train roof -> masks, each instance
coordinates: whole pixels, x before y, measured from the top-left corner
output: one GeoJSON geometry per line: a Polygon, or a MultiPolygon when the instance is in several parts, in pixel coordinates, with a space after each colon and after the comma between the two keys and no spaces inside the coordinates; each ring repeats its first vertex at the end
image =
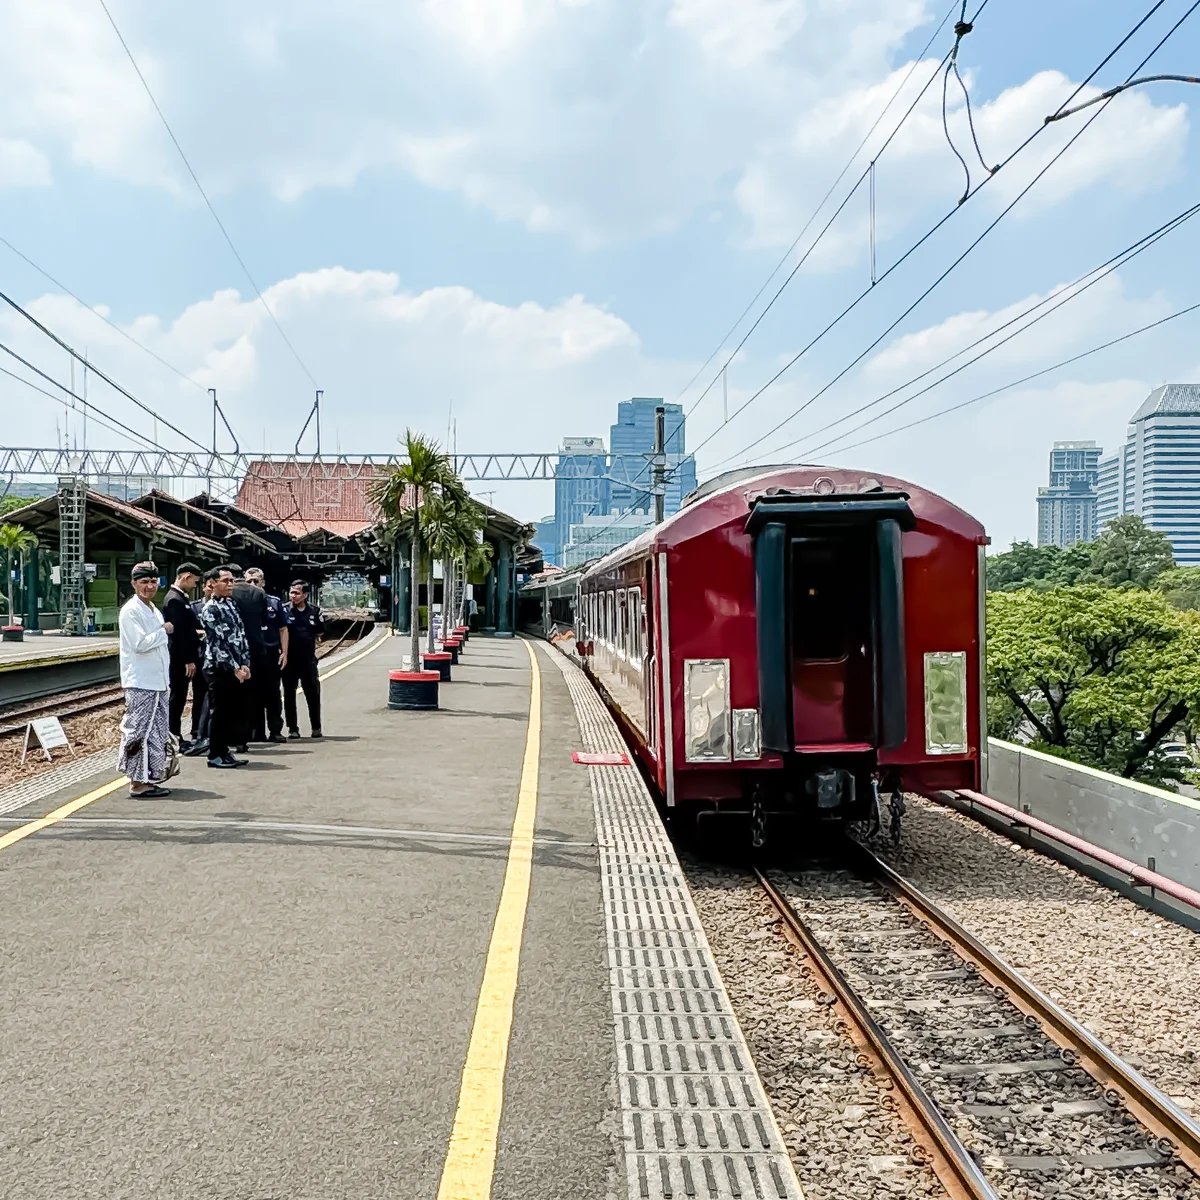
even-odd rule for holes
{"type": "Polygon", "coordinates": [[[741,515],[747,518],[755,501],[762,495],[792,492],[802,495],[827,494],[833,498],[875,492],[904,494],[917,520],[985,545],[988,540],[983,525],[959,507],[935,493],[899,478],[855,469],[812,464],[783,464],[740,468],[715,476],[687,495],[680,510],[655,527],[585,568],[587,573],[608,568],[653,549],[669,549],[741,515]]]}

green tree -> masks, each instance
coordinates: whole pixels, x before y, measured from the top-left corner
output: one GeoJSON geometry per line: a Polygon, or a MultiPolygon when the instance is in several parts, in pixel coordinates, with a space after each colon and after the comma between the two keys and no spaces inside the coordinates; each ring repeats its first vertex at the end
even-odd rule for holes
{"type": "Polygon", "coordinates": [[[33,498],[11,494],[0,497],[0,516],[5,516],[10,513],[35,502],[33,498]]]}
{"type": "Polygon", "coordinates": [[[369,498],[378,507],[384,526],[385,540],[392,544],[406,532],[410,539],[411,551],[410,665],[412,669],[420,669],[420,619],[419,590],[423,532],[422,510],[441,483],[452,477],[451,462],[435,441],[408,429],[403,440],[408,460],[373,480],[368,489],[369,498]]]}
{"type": "Polygon", "coordinates": [[[1129,514],[1114,519],[1091,545],[1091,563],[1082,581],[1115,586],[1130,584],[1139,587],[1149,587],[1160,574],[1174,566],[1174,557],[1170,541],[1164,533],[1150,529],[1139,516],[1129,514]]]}
{"type": "Polygon", "coordinates": [[[1159,574],[1153,584],[1154,589],[1162,593],[1175,608],[1185,610],[1200,610],[1200,567],[1173,567],[1159,574]]]}
{"type": "Polygon", "coordinates": [[[15,598],[17,584],[13,577],[14,571],[14,556],[18,560],[17,573],[23,569],[25,555],[38,544],[37,537],[30,531],[16,524],[6,523],[0,526],[0,549],[5,550],[6,570],[6,587],[9,625],[15,624],[15,598]]]}
{"type": "Polygon", "coordinates": [[[1127,777],[1160,782],[1181,779],[1178,769],[1164,764],[1154,750],[1200,705],[1200,615],[1175,610],[1160,593],[1127,588],[1080,585],[1043,591],[995,592],[988,597],[987,667],[990,729],[997,736],[1010,736],[1022,726],[1036,747],[1127,777]]]}
{"type": "Polygon", "coordinates": [[[1010,551],[990,556],[987,560],[987,587],[993,591],[1009,591],[1027,587],[1043,590],[1051,587],[1073,585],[1091,567],[1091,553],[1089,545],[1079,544],[1063,550],[1054,545],[1035,547],[1029,541],[1013,542],[1010,551]]]}

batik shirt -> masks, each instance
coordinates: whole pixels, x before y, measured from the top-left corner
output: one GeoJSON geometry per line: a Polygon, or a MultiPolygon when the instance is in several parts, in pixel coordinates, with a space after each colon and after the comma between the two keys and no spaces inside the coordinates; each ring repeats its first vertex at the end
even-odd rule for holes
{"type": "Polygon", "coordinates": [[[208,671],[221,670],[234,671],[241,667],[250,667],[249,647],[243,623],[237,608],[230,599],[214,597],[206,602],[201,613],[201,619],[206,633],[204,666],[208,671]]]}

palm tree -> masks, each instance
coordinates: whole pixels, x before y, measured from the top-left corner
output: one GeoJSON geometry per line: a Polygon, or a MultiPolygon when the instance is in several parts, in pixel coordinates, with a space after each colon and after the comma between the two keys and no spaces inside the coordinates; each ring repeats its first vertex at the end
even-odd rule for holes
{"type": "Polygon", "coordinates": [[[10,626],[15,624],[15,602],[16,584],[13,578],[13,558],[15,553],[22,557],[21,568],[24,566],[24,555],[38,544],[36,536],[21,526],[13,524],[2,524],[0,528],[0,548],[4,548],[6,560],[8,615],[8,622],[10,626]]]}
{"type": "MultiPolygon", "coordinates": [[[[493,553],[492,545],[485,541],[477,541],[473,534],[465,546],[465,550],[461,557],[461,568],[464,580],[468,580],[474,575],[485,573],[490,565],[493,553]]],[[[467,600],[464,587],[463,606],[458,615],[459,622],[465,624],[467,620],[466,604],[467,600]]]]}
{"type": "Polygon", "coordinates": [[[410,668],[420,668],[419,592],[422,527],[425,523],[423,510],[438,486],[452,474],[449,458],[433,440],[408,428],[403,439],[408,460],[373,480],[368,489],[369,498],[378,508],[384,523],[386,540],[393,541],[406,531],[411,540],[410,668]]]}
{"type": "Polygon", "coordinates": [[[460,480],[456,477],[444,482],[439,490],[436,504],[431,507],[429,534],[430,546],[441,556],[443,567],[443,637],[447,627],[452,630],[459,617],[453,608],[457,562],[465,556],[470,545],[474,545],[477,532],[484,526],[483,509],[471,498],[460,480]]]}

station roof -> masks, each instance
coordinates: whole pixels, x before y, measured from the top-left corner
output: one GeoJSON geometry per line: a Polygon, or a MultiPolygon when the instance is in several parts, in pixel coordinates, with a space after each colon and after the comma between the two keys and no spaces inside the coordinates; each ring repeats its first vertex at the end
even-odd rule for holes
{"type": "MultiPolygon", "coordinates": [[[[92,489],[86,489],[86,527],[94,530],[98,524],[126,533],[142,534],[172,550],[203,556],[210,559],[223,559],[228,552],[225,543],[217,538],[176,523],[153,512],[92,489]]],[[[5,515],[4,522],[21,525],[35,533],[59,528],[59,497],[55,494],[38,500],[5,515]]]]}
{"type": "Polygon", "coordinates": [[[308,463],[264,460],[251,460],[238,492],[236,503],[238,508],[284,530],[294,536],[303,536],[319,530],[350,538],[372,528],[379,514],[368,498],[368,487],[375,476],[347,463],[308,463]]]}
{"type": "Polygon", "coordinates": [[[1165,384],[1153,390],[1135,413],[1131,420],[1136,421],[1155,415],[1191,415],[1200,416],[1200,384],[1165,384]]]}

